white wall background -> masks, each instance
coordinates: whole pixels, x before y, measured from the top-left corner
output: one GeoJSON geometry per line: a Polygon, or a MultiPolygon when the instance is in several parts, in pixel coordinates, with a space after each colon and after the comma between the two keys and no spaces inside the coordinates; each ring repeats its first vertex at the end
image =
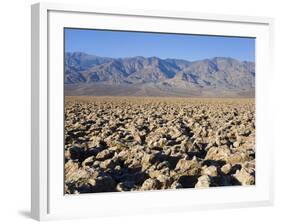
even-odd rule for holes
{"type": "MultiPolygon", "coordinates": [[[[30,198],[30,4],[37,2],[30,0],[2,0],[0,8],[0,96],[0,223],[30,223],[35,222],[29,218],[30,198]]],[[[170,1],[164,0],[78,0],[58,0],[55,2],[66,2],[96,5],[102,7],[111,7],[145,9],[172,10],[245,15],[276,17],[275,33],[275,77],[271,74],[267,74],[269,79],[275,79],[273,89],[271,101],[274,107],[272,113],[276,121],[268,131],[273,133],[272,141],[275,141],[275,206],[267,207],[203,211],[143,216],[133,216],[113,218],[101,218],[97,220],[79,220],[82,224],[95,222],[104,223],[195,223],[236,223],[281,223],[281,200],[280,196],[281,180],[279,163],[281,158],[279,139],[281,135],[281,99],[281,79],[279,62],[280,58],[281,28],[281,7],[278,0],[174,0],[170,1]]],[[[78,220],[60,222],[58,223],[74,223],[78,220]]]]}

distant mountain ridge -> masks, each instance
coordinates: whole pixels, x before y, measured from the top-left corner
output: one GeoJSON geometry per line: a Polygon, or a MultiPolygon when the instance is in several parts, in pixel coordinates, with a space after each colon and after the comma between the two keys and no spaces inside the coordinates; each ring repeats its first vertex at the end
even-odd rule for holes
{"type": "Polygon", "coordinates": [[[127,58],[115,58],[101,57],[80,52],[65,53],[65,79],[66,95],[124,95],[129,94],[133,95],[162,96],[219,96],[225,93],[225,97],[240,96],[253,97],[255,86],[255,62],[241,61],[233,58],[219,57],[208,59],[193,61],[189,61],[181,59],[162,59],[155,57],[144,57],[140,56],[127,58]]]}

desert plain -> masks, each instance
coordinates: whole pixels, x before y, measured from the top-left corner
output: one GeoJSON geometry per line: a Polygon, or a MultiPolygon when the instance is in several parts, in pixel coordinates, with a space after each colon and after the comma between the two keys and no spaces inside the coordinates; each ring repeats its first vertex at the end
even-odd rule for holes
{"type": "Polygon", "coordinates": [[[138,191],[189,188],[202,188],[228,186],[255,185],[255,98],[209,98],[139,97],[65,96],[65,122],[64,126],[65,142],[65,194],[72,194],[106,192],[138,191]]]}

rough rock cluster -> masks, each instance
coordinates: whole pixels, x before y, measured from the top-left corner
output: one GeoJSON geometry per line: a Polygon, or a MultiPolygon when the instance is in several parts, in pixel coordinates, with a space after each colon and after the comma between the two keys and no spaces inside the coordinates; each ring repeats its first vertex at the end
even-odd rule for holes
{"type": "Polygon", "coordinates": [[[253,99],[198,99],[142,97],[65,97],[65,194],[101,192],[138,191],[162,189],[195,188],[203,188],[216,186],[255,185],[255,103],[253,99]]]}

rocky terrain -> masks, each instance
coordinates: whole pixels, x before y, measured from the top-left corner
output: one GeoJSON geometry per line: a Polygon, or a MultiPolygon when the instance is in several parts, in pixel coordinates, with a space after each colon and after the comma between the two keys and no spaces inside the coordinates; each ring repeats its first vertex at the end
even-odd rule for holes
{"type": "Polygon", "coordinates": [[[190,61],[179,59],[163,59],[156,57],[147,57],[113,58],[102,57],[86,54],[82,52],[65,53],[65,91],[66,95],[70,95],[119,96],[149,96],[198,97],[219,97],[222,95],[225,97],[254,97],[255,89],[255,62],[241,61],[233,58],[223,57],[217,57],[195,61],[190,61]]]}
{"type": "Polygon", "coordinates": [[[203,188],[220,186],[255,185],[255,104],[254,99],[203,99],[144,97],[65,97],[65,194],[71,194],[105,192],[138,191],[165,189],[192,188],[203,188]]]}

